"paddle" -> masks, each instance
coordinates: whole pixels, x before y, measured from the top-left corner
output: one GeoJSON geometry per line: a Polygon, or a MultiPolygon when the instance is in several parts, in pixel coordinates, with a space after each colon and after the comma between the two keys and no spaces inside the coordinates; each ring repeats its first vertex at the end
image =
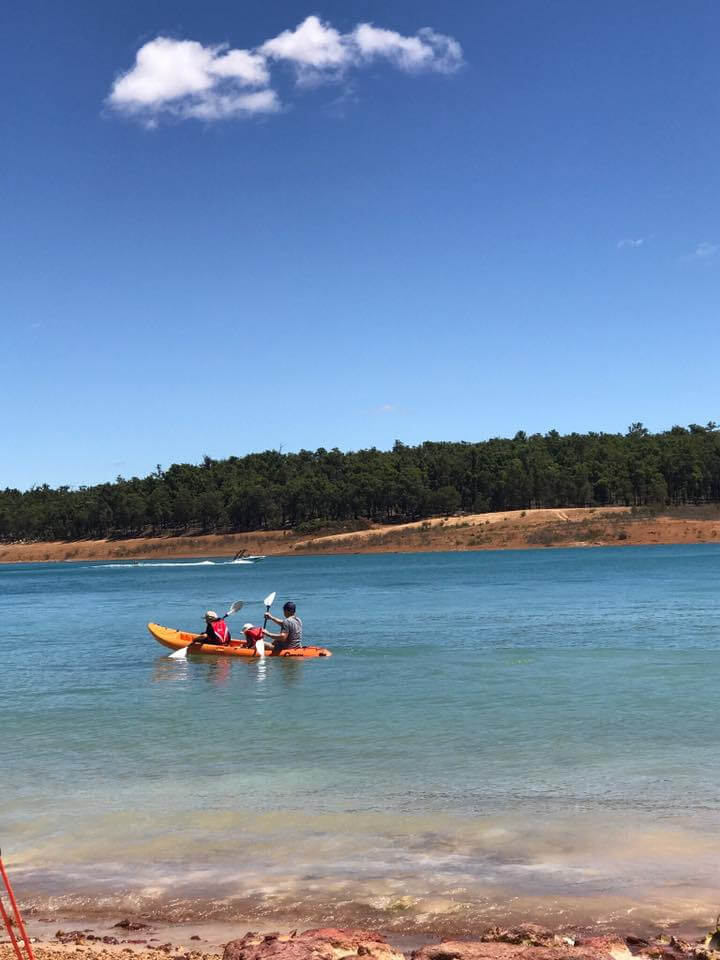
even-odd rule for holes
{"type": "MultiPolygon", "coordinates": [[[[171,659],[186,659],[189,647],[201,640],[202,634],[186,646],[179,649],[170,654],[168,658],[171,659]]],[[[239,600],[235,602],[221,619],[225,619],[229,616],[239,611],[244,606],[244,601],[239,600]]]]}
{"type": "MultiPolygon", "coordinates": [[[[255,643],[255,650],[259,657],[265,657],[265,644],[264,639],[261,639],[255,643]]],[[[266,614],[269,611],[276,597],[276,592],[273,592],[265,598],[264,602],[266,614]]]]}

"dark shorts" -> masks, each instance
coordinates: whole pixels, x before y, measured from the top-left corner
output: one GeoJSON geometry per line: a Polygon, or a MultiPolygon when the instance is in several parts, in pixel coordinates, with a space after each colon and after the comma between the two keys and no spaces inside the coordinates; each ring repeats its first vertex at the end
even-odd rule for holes
{"type": "Polygon", "coordinates": [[[296,649],[300,649],[300,644],[293,644],[292,642],[286,641],[285,642],[277,640],[278,641],[273,641],[273,653],[279,653],[287,650],[296,649]]]}

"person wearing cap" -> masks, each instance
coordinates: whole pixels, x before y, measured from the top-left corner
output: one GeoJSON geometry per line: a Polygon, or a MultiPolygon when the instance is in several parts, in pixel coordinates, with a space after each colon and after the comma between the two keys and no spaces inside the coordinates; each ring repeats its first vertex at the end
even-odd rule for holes
{"type": "Polygon", "coordinates": [[[230,631],[226,623],[224,617],[219,617],[215,611],[208,610],[205,615],[205,621],[206,625],[204,633],[203,631],[192,643],[208,643],[216,645],[226,645],[230,643],[231,637],[230,631]]]}
{"type": "Polygon", "coordinates": [[[271,633],[265,629],[264,636],[272,642],[272,652],[277,653],[287,649],[298,648],[302,646],[303,632],[302,620],[296,614],[296,606],[294,602],[288,600],[283,607],[283,619],[278,618],[268,612],[265,613],[265,622],[269,620],[281,627],[279,634],[271,633]]]}

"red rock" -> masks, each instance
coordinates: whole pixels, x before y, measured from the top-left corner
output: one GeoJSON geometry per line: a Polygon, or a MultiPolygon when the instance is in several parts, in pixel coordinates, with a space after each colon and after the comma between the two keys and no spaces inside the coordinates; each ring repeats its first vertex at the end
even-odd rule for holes
{"type": "Polygon", "coordinates": [[[651,939],[646,939],[630,936],[623,939],[610,936],[602,936],[583,939],[577,943],[582,947],[604,949],[616,960],[632,960],[637,956],[645,958],[657,958],[657,960],[684,960],[697,957],[697,950],[696,946],[687,941],[671,936],[661,935],[651,939]]]}
{"type": "Polygon", "coordinates": [[[415,951],[411,954],[412,960],[514,960],[524,948],[516,945],[499,942],[463,941],[447,941],[439,944],[427,946],[415,951]]]}
{"type": "Polygon", "coordinates": [[[604,950],[615,960],[633,960],[633,954],[627,942],[617,937],[609,936],[596,936],[578,941],[578,946],[585,948],[604,950]]]}
{"type": "Polygon", "coordinates": [[[404,960],[403,954],[392,949],[383,936],[371,931],[354,929],[316,928],[298,934],[294,931],[288,934],[273,933],[263,936],[250,932],[242,938],[229,942],[225,948],[223,960],[336,960],[361,956],[374,960],[404,960]]]}
{"type": "Polygon", "coordinates": [[[571,946],[554,939],[550,944],[538,946],[502,942],[462,941],[450,941],[435,945],[427,946],[412,953],[412,960],[612,960],[611,954],[605,949],[600,947],[571,946]]]}

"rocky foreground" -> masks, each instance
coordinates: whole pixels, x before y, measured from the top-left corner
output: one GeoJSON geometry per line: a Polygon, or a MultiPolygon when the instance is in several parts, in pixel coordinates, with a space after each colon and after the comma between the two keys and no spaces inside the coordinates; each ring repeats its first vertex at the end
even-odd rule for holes
{"type": "MultiPolygon", "coordinates": [[[[558,935],[535,924],[526,924],[511,929],[491,928],[477,941],[447,941],[413,950],[409,960],[634,960],[720,960],[720,954],[716,954],[714,937],[693,944],[673,937],[659,936],[651,939],[603,937],[579,939],[565,935],[558,935]]],[[[356,957],[364,957],[368,960],[406,960],[405,955],[394,949],[382,935],[364,930],[313,929],[302,933],[276,934],[262,936],[251,933],[228,943],[224,951],[223,960],[352,960],[356,957]]]]}
{"type": "MultiPolygon", "coordinates": [[[[169,942],[153,945],[141,936],[96,936],[86,931],[58,931],[54,941],[34,944],[35,960],[61,960],[64,956],[79,960],[119,960],[123,955],[134,954],[133,960],[159,960],[163,956],[176,960],[230,960],[395,960],[441,960],[635,960],[720,960],[720,936],[716,933],[694,943],[663,935],[645,939],[634,937],[602,937],[576,938],[570,935],[559,935],[533,924],[525,924],[511,929],[491,928],[477,941],[449,941],[424,946],[406,955],[395,948],[380,934],[369,930],[324,928],[262,935],[249,933],[226,944],[223,952],[207,952],[175,946],[169,942]]],[[[0,960],[16,960],[11,945],[3,942],[0,946],[0,960]]]]}

